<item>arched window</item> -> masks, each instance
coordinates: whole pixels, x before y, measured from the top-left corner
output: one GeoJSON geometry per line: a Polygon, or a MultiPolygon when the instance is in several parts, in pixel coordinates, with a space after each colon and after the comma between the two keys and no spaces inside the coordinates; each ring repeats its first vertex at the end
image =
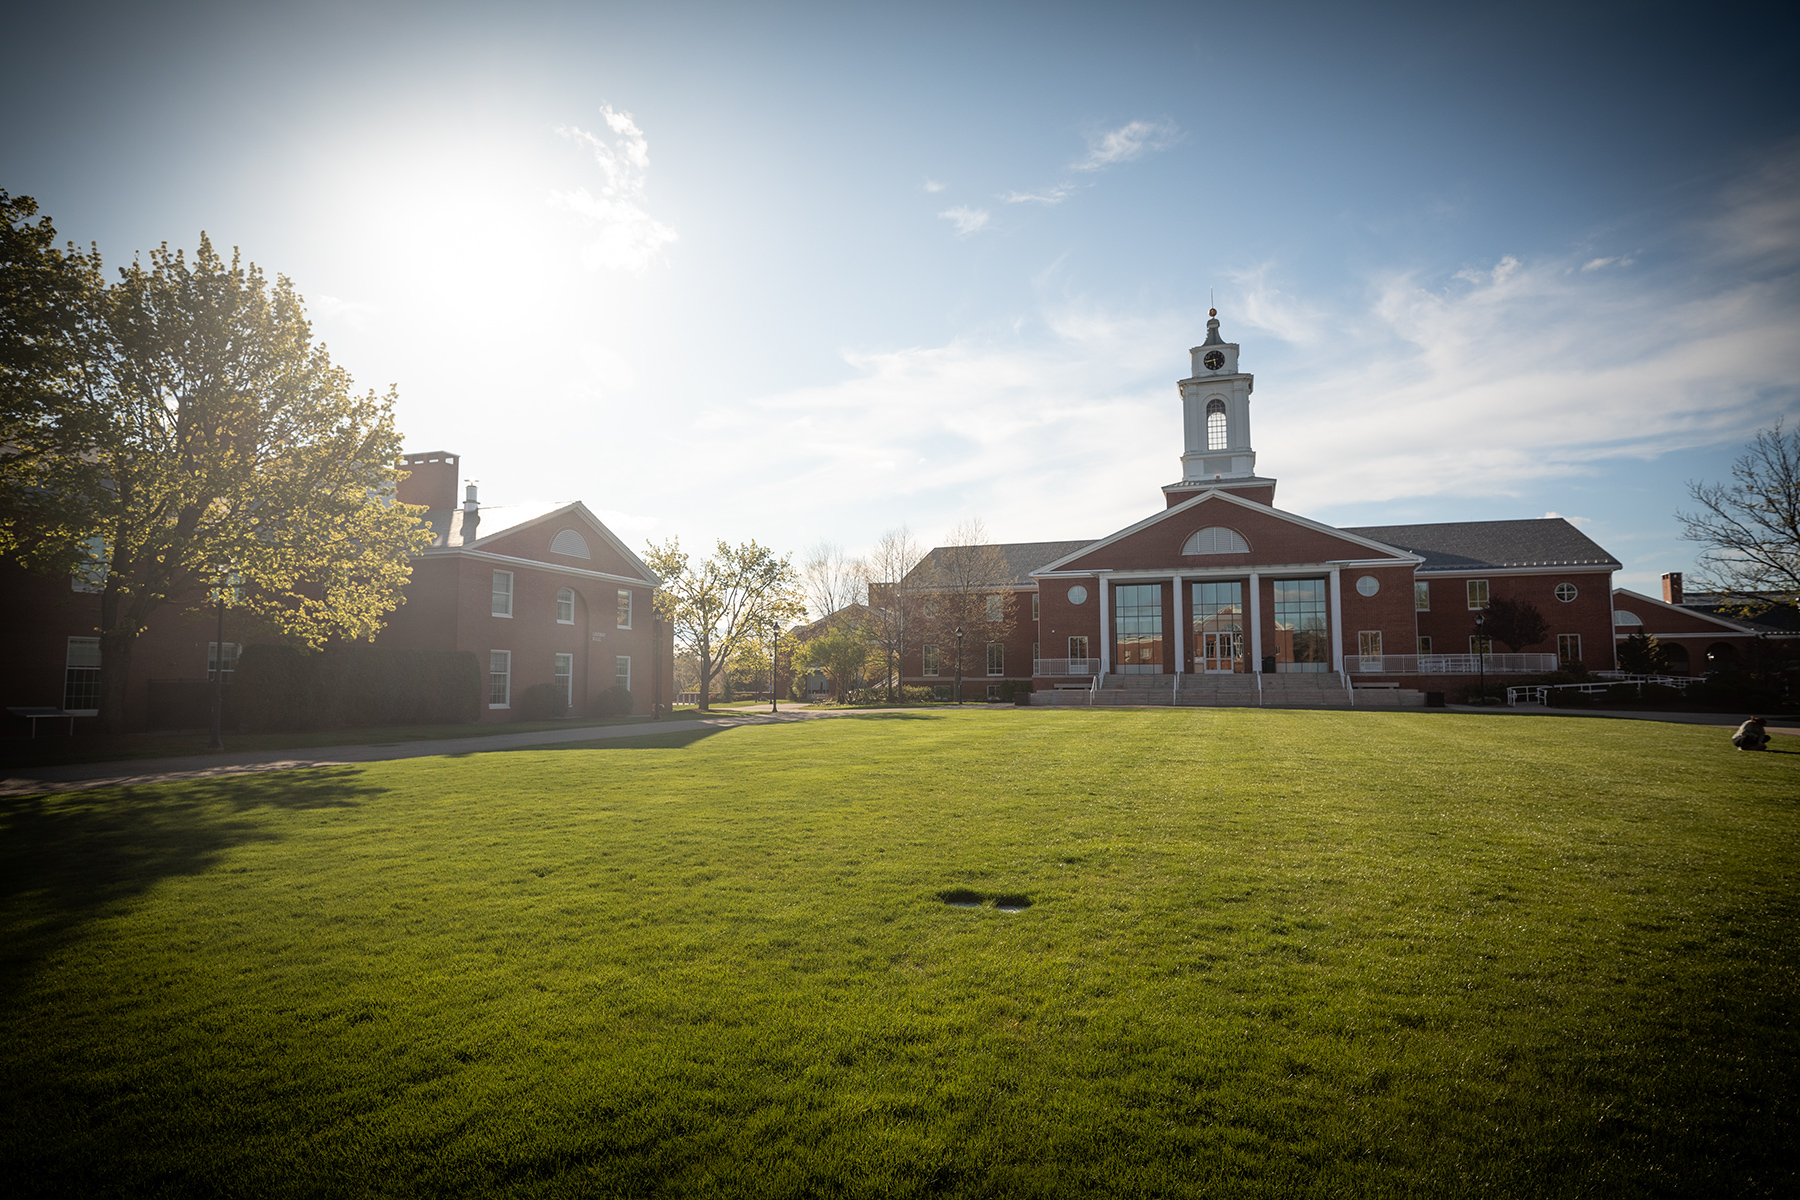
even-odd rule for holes
{"type": "Polygon", "coordinates": [[[1250,549],[1245,539],[1234,530],[1223,527],[1209,527],[1196,532],[1188,538],[1181,552],[1185,555],[1232,554],[1248,553],[1250,549]]]}
{"type": "Polygon", "coordinates": [[[1614,627],[1640,627],[1643,623],[1637,615],[1627,610],[1615,610],[1613,616],[1614,627]]]}
{"type": "Polygon", "coordinates": [[[560,555],[582,559],[592,559],[588,544],[579,532],[573,529],[562,529],[553,539],[550,546],[551,551],[560,555]]]}
{"type": "Polygon", "coordinates": [[[1206,413],[1207,447],[1209,451],[1224,450],[1227,445],[1227,428],[1226,407],[1222,399],[1215,398],[1208,402],[1206,413]]]}

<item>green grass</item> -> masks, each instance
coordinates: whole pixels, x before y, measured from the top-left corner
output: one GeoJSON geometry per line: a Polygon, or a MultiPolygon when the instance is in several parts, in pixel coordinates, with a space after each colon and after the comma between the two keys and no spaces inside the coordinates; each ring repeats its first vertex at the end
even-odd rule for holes
{"type": "Polygon", "coordinates": [[[1800,941],[1800,755],[1735,753],[1715,729],[1637,722],[1463,714],[1009,709],[868,716],[0,802],[0,1175],[34,1193],[78,1195],[1087,1196],[1790,1195],[1798,1188],[1796,954],[1800,941]]]}
{"type": "MultiPolygon", "coordinates": [[[[350,745],[380,745],[409,741],[451,739],[652,722],[651,715],[608,718],[580,718],[532,722],[468,723],[340,728],[303,731],[249,733],[228,731],[224,735],[225,754],[350,745]]],[[[209,753],[210,731],[187,731],[109,735],[85,731],[78,737],[9,738],[0,743],[0,759],[7,767],[24,768],[49,765],[191,756],[209,753]]],[[[672,716],[695,716],[694,705],[673,706],[672,716]]]]}

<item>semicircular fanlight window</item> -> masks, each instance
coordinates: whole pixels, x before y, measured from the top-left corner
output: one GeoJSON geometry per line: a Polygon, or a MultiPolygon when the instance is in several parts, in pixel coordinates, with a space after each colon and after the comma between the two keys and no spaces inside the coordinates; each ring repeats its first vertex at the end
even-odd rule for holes
{"type": "Polygon", "coordinates": [[[1181,552],[1185,555],[1236,554],[1248,553],[1250,549],[1245,539],[1236,531],[1225,527],[1208,527],[1194,533],[1187,540],[1181,552]]]}
{"type": "Polygon", "coordinates": [[[551,552],[566,556],[583,559],[592,559],[588,544],[579,532],[573,529],[564,529],[556,534],[550,545],[551,552]]]}

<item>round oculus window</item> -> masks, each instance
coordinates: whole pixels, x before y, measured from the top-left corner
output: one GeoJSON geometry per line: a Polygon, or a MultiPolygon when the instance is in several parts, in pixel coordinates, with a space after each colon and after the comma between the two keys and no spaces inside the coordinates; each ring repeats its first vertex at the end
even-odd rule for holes
{"type": "Polygon", "coordinates": [[[1555,598],[1564,603],[1573,601],[1578,596],[1578,589],[1571,583],[1565,582],[1557,585],[1554,591],[1555,598]]]}
{"type": "Polygon", "coordinates": [[[1375,595],[1379,589],[1379,582],[1374,576],[1366,575],[1361,577],[1356,581],[1355,588],[1360,595],[1367,597],[1375,595]]]}
{"type": "Polygon", "coordinates": [[[1085,586],[1075,585],[1068,590],[1067,596],[1070,603],[1077,605],[1083,604],[1089,595],[1085,586]]]}

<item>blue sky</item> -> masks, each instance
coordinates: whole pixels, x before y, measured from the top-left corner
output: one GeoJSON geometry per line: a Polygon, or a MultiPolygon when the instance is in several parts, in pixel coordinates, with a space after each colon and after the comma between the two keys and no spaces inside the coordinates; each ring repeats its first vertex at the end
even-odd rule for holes
{"type": "Polygon", "coordinates": [[[1203,333],[1209,288],[1255,382],[1253,441],[1283,507],[1338,524],[1569,515],[1626,564],[1619,581],[1640,588],[1693,560],[1674,519],[1688,479],[1722,477],[1756,429],[1800,408],[1800,105],[1795,18],[1758,6],[642,5],[58,5],[14,17],[0,186],[37,197],[64,232],[120,262],[163,241],[191,248],[201,230],[297,283],[332,354],[366,387],[398,385],[408,448],[456,450],[491,503],[584,499],[632,543],[678,534],[691,548],[748,537],[797,553],[821,537],[858,549],[903,522],[929,544],[972,515],[1002,541],[1098,536],[1146,515],[1179,472],[1178,380],[1203,333]]]}

